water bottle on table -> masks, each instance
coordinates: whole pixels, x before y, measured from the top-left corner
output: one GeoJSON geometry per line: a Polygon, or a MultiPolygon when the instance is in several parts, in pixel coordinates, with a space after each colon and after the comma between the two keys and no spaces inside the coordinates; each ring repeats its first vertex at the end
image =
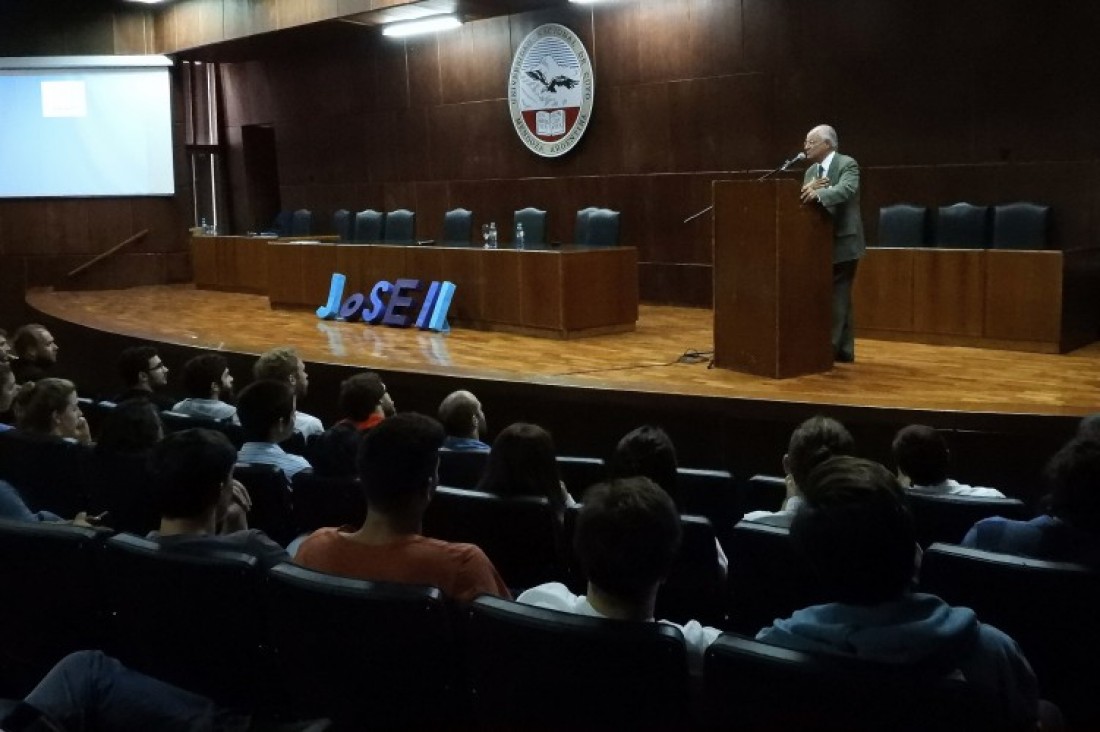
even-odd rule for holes
{"type": "Polygon", "coordinates": [[[515,245],[517,249],[523,249],[525,246],[525,233],[523,225],[521,222],[517,222],[515,234],[515,245]]]}

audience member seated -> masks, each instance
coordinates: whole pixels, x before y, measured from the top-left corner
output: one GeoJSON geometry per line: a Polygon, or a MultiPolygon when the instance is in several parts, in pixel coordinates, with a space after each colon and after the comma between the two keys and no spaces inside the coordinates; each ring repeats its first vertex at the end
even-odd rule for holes
{"type": "Polygon", "coordinates": [[[238,454],[238,462],[249,463],[270,464],[281,469],[288,480],[301,471],[311,468],[310,463],[303,457],[285,452],[278,444],[291,436],[294,432],[295,397],[291,386],[285,381],[259,380],[243,389],[238,400],[238,415],[246,440],[238,454]]]}
{"type": "Polygon", "coordinates": [[[17,383],[22,384],[48,377],[56,362],[59,349],[52,335],[44,326],[37,324],[28,324],[19,328],[12,337],[12,349],[15,359],[11,362],[17,383]]]}
{"type": "Polygon", "coordinates": [[[215,551],[240,551],[256,556],[263,566],[269,567],[290,559],[284,549],[259,530],[247,529],[243,519],[228,527],[225,518],[234,502],[247,508],[248,497],[242,486],[233,479],[232,472],[236,459],[235,448],[221,432],[198,428],[170,434],[154,447],[150,455],[151,489],[161,517],[159,530],[148,535],[165,549],[199,555],[215,551]],[[219,523],[223,525],[223,531],[218,531],[219,523]]]}
{"type": "Polygon", "coordinates": [[[945,440],[937,430],[923,425],[909,425],[898,432],[892,443],[892,452],[897,469],[898,479],[902,486],[915,493],[930,495],[951,495],[987,498],[1005,498],[1003,493],[995,489],[965,485],[947,477],[950,454],[945,440]]]}
{"type": "Polygon", "coordinates": [[[206,353],[192,358],[185,363],[182,372],[183,385],[187,398],[175,404],[170,411],[198,418],[238,424],[236,408],[230,403],[233,399],[233,378],[230,373],[226,359],[221,355],[214,353],[206,353]]]}
{"type": "MultiPolygon", "coordinates": [[[[6,362],[0,362],[0,419],[11,411],[16,391],[16,385],[15,378],[10,365],[6,362]]],[[[4,422],[0,422],[0,432],[12,429],[12,425],[4,422]]]]}
{"type": "MultiPolygon", "coordinates": [[[[659,427],[647,425],[635,429],[625,435],[618,443],[608,465],[610,478],[626,478],[641,476],[650,479],[672,497],[679,511],[684,510],[677,501],[678,465],[675,447],[667,433],[659,427]]],[[[716,547],[719,567],[724,580],[728,572],[728,558],[716,537],[716,547]]]]}
{"type": "Polygon", "coordinates": [[[147,452],[164,437],[164,429],[156,405],[142,396],[121,402],[110,412],[105,420],[96,443],[96,452],[119,454],[141,454],[147,452]]]}
{"type": "Polygon", "coordinates": [[[0,329],[0,363],[9,363],[13,356],[11,344],[6,330],[1,328],[0,329]]]}
{"type": "Polygon", "coordinates": [[[161,359],[155,347],[148,345],[125,348],[120,355],[118,362],[118,373],[127,388],[112,398],[113,402],[120,403],[129,399],[140,398],[149,400],[161,411],[171,410],[177,401],[163,392],[167,385],[168,367],[161,359]]]}
{"type": "Polygon", "coordinates": [[[19,492],[7,482],[0,480],[0,519],[29,522],[59,522],[64,519],[49,511],[42,511],[32,512],[27,506],[19,492]]]}
{"type": "Polygon", "coordinates": [[[441,402],[438,412],[438,417],[446,433],[443,448],[452,451],[488,451],[491,447],[481,439],[488,436],[487,422],[480,402],[472,392],[460,390],[451,393],[441,402]]]}
{"type": "Polygon", "coordinates": [[[1046,479],[1049,489],[1048,513],[1027,521],[1019,521],[996,517],[981,520],[973,526],[961,542],[967,547],[1052,561],[1074,562],[1100,567],[1100,442],[1090,439],[1075,438],[1056,453],[1046,468],[1046,479]]]}
{"type": "Polygon", "coordinates": [[[309,447],[308,456],[316,475],[328,477],[343,477],[357,475],[356,458],[360,442],[364,434],[377,425],[387,416],[394,413],[394,403],[380,377],[375,372],[362,372],[349,377],[341,383],[338,404],[341,420],[312,441],[309,447]]]}
{"type": "Polygon", "coordinates": [[[914,674],[946,674],[957,671],[976,689],[998,705],[989,712],[1003,719],[1005,729],[1035,729],[1038,713],[1037,681],[1016,642],[994,627],[981,624],[969,608],[949,606],[937,597],[911,591],[919,559],[914,521],[906,505],[905,491],[892,473],[878,463],[843,455],[822,462],[799,484],[803,502],[790,529],[791,540],[819,577],[830,602],[805,608],[757,633],[756,640],[793,650],[843,656],[913,667],[914,674]]]}
{"type": "MultiPolygon", "coordinates": [[[[575,526],[574,546],[587,582],[586,595],[576,596],[562,583],[549,583],[529,589],[519,595],[517,602],[583,615],[635,621],[653,621],[658,591],[671,569],[680,543],[682,530],[680,516],[669,495],[647,477],[632,477],[598,484],[588,489],[575,526]]],[[[721,632],[693,621],[681,626],[661,620],[680,629],[684,637],[693,673],[701,674],[705,650],[721,632]]]]}
{"type": "MultiPolygon", "coordinates": [[[[304,363],[292,347],[281,347],[267,351],[258,358],[253,368],[254,378],[258,380],[286,381],[293,390],[298,403],[307,395],[309,382],[304,363]]],[[[295,411],[294,430],[308,440],[311,436],[320,435],[324,430],[323,425],[318,418],[300,411],[295,411]]]]}
{"type": "Polygon", "coordinates": [[[844,426],[835,420],[819,415],[806,420],[792,433],[787,451],[782,460],[786,486],[786,498],[780,512],[753,511],[746,514],[742,520],[755,522],[789,529],[792,520],[802,502],[800,486],[812,469],[825,460],[833,456],[853,454],[855,446],[853,438],[844,426]]]}
{"type": "Polygon", "coordinates": [[[493,443],[486,468],[477,486],[477,490],[502,496],[533,496],[546,498],[562,522],[566,508],[577,505],[559,476],[554,444],[550,433],[536,425],[525,423],[513,423],[500,432],[493,443]]]}
{"type": "Polygon", "coordinates": [[[471,544],[451,543],[421,536],[422,519],[437,482],[438,455],[445,433],[437,420],[415,413],[402,413],[386,419],[368,432],[363,440],[357,462],[368,514],[361,527],[321,528],[302,543],[295,557],[297,563],[311,569],[369,580],[432,585],[453,599],[466,603],[483,592],[509,599],[508,589],[493,565],[480,548],[471,544]]]}
{"type": "Polygon", "coordinates": [[[14,398],[18,429],[22,432],[35,435],[53,437],[86,444],[92,443],[88,425],[80,409],[75,385],[66,379],[44,378],[37,381],[24,384],[14,398]]]}

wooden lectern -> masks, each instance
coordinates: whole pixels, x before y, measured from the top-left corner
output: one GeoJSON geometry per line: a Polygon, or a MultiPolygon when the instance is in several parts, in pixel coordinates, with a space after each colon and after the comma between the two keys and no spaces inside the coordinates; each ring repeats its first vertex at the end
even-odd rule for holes
{"type": "Polygon", "coordinates": [[[787,178],[762,181],[714,181],[713,186],[714,263],[713,270],[714,313],[714,366],[776,379],[829,371],[834,363],[831,343],[832,223],[828,213],[817,204],[803,206],[799,200],[800,183],[787,178]]]}

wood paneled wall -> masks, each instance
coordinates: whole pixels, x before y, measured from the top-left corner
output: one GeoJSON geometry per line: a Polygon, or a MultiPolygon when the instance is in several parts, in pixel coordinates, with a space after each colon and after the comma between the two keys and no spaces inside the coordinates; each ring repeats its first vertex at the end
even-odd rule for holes
{"type": "MultiPolygon", "coordinates": [[[[25,318],[23,293],[28,286],[105,288],[188,280],[190,276],[186,229],[189,221],[190,181],[181,149],[180,102],[177,94],[174,101],[174,136],[176,140],[176,197],[29,199],[0,199],[0,325],[10,330],[25,318]],[[144,228],[151,234],[116,256],[70,280],[64,274],[144,228]]],[[[152,14],[146,11],[104,9],[104,3],[69,0],[46,0],[35,3],[7,3],[0,13],[0,56],[147,54],[155,52],[152,14]]]]}
{"type": "MultiPolygon", "coordinates": [[[[879,206],[906,201],[934,207],[962,200],[985,204],[1034,199],[1054,206],[1054,247],[1099,244],[1097,163],[1100,92],[1094,83],[1100,60],[1091,32],[1100,20],[1100,8],[1089,4],[1000,2],[994,14],[951,0],[899,4],[870,0],[643,0],[586,8],[574,6],[495,17],[434,38],[395,43],[369,28],[324,22],[295,32],[312,34],[312,47],[225,65],[227,116],[238,182],[240,125],[272,124],[276,131],[283,207],[308,207],[324,220],[336,208],[416,209],[420,236],[439,238],[443,211],[456,205],[471,208],[479,220],[509,221],[512,209],[533,204],[549,210],[551,239],[570,240],[573,212],[586,205],[605,205],[622,210],[622,240],[640,247],[640,290],[647,301],[710,305],[712,255],[709,217],[684,225],[683,218],[709,204],[712,180],[754,176],[799,150],[806,129],[822,120],[837,126],[843,150],[859,158],[864,170],[863,212],[870,240],[875,241],[879,206]],[[596,65],[596,104],[591,125],[579,148],[560,160],[543,160],[527,152],[510,127],[504,90],[512,52],[527,32],[542,22],[561,22],[580,34],[596,65]]],[[[243,208],[235,220],[241,231],[258,225],[243,208]]]]}

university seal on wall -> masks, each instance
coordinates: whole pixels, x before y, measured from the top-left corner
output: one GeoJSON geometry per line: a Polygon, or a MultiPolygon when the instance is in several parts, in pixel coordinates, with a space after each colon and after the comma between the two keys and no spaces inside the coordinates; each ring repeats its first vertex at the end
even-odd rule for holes
{"type": "Polygon", "coordinates": [[[558,24],[543,24],[526,36],[515,53],[509,77],[508,99],[512,122],[520,138],[531,151],[543,157],[558,157],[570,151],[580,140],[590,121],[594,95],[594,77],[590,59],[580,39],[570,29],[558,24]]]}

